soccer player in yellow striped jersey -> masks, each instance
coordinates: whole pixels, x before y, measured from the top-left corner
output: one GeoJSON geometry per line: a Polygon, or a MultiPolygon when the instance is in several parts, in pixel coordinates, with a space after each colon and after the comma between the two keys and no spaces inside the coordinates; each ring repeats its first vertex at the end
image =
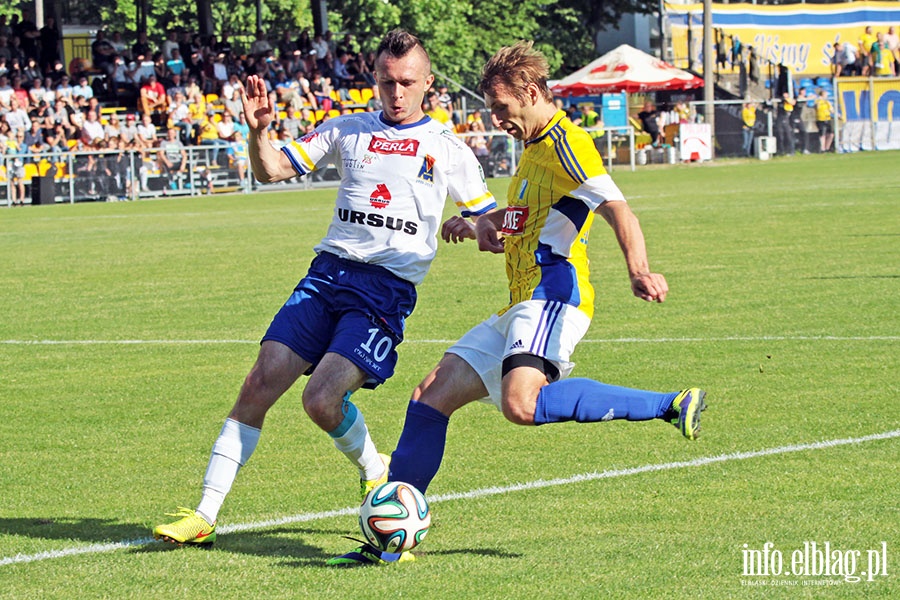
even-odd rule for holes
{"type": "Polygon", "coordinates": [[[511,303],[470,330],[453,346],[413,392],[404,427],[390,463],[389,480],[410,482],[424,492],[437,472],[442,459],[449,416],[464,405],[479,399],[496,405],[510,422],[526,426],[566,421],[588,423],[620,419],[639,421],[658,419],[673,423],[689,440],[697,437],[706,392],[696,387],[666,393],[620,387],[590,379],[566,377],[572,371],[571,354],[590,324],[594,300],[588,272],[587,245],[593,214],[600,214],[613,230],[623,251],[633,294],[646,301],[663,302],[669,290],[664,276],[650,270],[642,230],[619,189],[606,172],[590,137],[557,110],[547,85],[548,67],[545,58],[524,41],[498,51],[484,67],[480,87],[496,125],[526,144],[521,162],[509,186],[506,209],[478,217],[472,232],[463,218],[446,221],[442,235],[474,236],[482,250],[505,254],[511,303]]]}

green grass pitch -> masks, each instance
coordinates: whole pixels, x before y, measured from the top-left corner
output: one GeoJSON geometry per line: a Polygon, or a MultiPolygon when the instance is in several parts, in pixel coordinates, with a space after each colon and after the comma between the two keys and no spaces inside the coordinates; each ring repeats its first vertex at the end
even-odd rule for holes
{"type": "MultiPolygon", "coordinates": [[[[655,168],[612,173],[643,223],[653,269],[666,274],[672,291],[664,305],[645,304],[631,296],[621,253],[602,219],[592,228],[591,259],[598,307],[592,327],[575,354],[576,374],[620,385],[667,390],[698,384],[709,392],[701,439],[692,444],[663,422],[516,427],[487,405],[467,406],[452,419],[444,465],[430,489],[434,523],[413,564],[355,570],[328,570],[325,559],[351,549],[358,476],[302,411],[299,383],[271,410],[258,451],[243,469],[219,517],[223,532],[213,549],[180,548],[149,541],[149,529],[177,506],[195,506],[210,447],[256,354],[258,338],[306,268],[331,216],[334,190],[0,210],[0,598],[635,598],[895,598],[900,596],[900,510],[897,468],[900,457],[900,154],[884,152],[655,168]],[[854,573],[884,567],[854,584],[846,576],[793,575],[791,560],[811,542],[829,545],[846,568],[859,551],[854,573]],[[746,561],[768,543],[767,567],[780,555],[785,574],[748,575],[746,561]],[[886,556],[887,565],[871,565],[871,556],[886,556]]],[[[456,337],[506,303],[503,258],[481,253],[467,243],[441,246],[407,330],[397,375],[378,390],[355,395],[382,452],[394,449],[410,392],[456,337]]],[[[503,198],[507,180],[494,180],[491,189],[503,198]]]]}

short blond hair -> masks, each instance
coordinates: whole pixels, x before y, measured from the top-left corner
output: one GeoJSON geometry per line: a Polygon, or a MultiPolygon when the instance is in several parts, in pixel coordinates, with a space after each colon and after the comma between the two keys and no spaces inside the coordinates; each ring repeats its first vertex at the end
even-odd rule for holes
{"type": "Polygon", "coordinates": [[[488,61],[483,68],[478,89],[481,94],[489,94],[501,85],[509,93],[523,103],[527,100],[526,87],[530,84],[536,84],[545,100],[552,102],[553,96],[547,84],[549,73],[549,66],[547,60],[541,52],[533,48],[533,41],[520,41],[513,45],[504,47],[497,51],[488,61]]]}

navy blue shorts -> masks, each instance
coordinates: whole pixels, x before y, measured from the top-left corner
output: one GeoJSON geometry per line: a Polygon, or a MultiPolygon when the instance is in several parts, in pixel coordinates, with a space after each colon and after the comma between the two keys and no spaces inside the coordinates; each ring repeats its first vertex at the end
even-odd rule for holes
{"type": "Polygon", "coordinates": [[[379,266],[346,260],[322,251],[312,262],[308,272],[273,319],[263,339],[277,341],[287,346],[312,366],[306,374],[310,374],[327,351],[340,354],[358,366],[369,378],[364,386],[371,389],[384,382],[393,375],[397,360],[396,347],[402,342],[406,319],[414,309],[417,297],[414,285],[379,266]]]}

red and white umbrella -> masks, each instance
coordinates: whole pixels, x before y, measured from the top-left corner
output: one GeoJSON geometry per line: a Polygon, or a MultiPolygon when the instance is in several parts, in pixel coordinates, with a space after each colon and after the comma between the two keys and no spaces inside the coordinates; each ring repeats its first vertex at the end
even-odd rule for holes
{"type": "Polygon", "coordinates": [[[623,44],[561,80],[551,87],[552,93],[562,96],[572,96],[591,95],[623,91],[633,93],[668,90],[685,90],[703,87],[703,79],[628,45],[623,44]]]}

